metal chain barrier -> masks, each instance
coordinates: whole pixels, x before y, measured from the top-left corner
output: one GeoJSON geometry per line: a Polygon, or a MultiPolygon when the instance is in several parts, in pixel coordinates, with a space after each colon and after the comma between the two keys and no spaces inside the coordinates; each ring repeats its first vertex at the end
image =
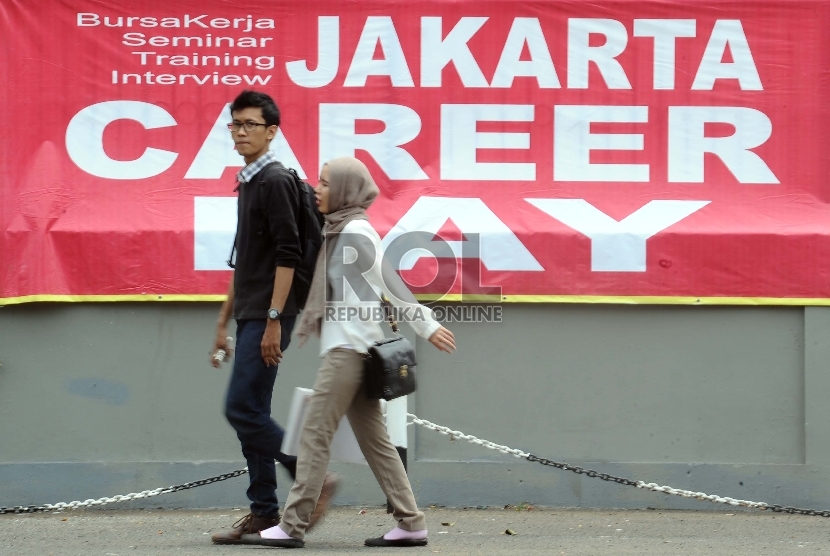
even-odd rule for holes
{"type": "Polygon", "coordinates": [[[822,511],[810,509],[804,509],[758,502],[749,501],[685,490],[619,477],[572,465],[543,458],[515,449],[504,446],[450,429],[419,418],[415,414],[407,413],[412,423],[417,424],[427,429],[449,436],[453,439],[459,439],[494,450],[533,462],[552,467],[623,485],[689,498],[718,503],[783,513],[830,517],[830,511],[822,511]]]}
{"type": "MultiPolygon", "coordinates": [[[[602,480],[652,491],[705,501],[783,513],[826,517],[830,517],[830,511],[806,509],[742,500],[680,489],[611,475],[580,467],[539,457],[532,454],[488,441],[422,419],[408,412],[407,416],[411,419],[410,424],[416,424],[455,439],[465,440],[473,444],[540,464],[602,480]]],[[[194,488],[227,480],[248,473],[248,467],[221,475],[201,480],[168,487],[111,497],[36,506],[0,507],[0,514],[18,514],[44,512],[57,510],[83,508],[151,497],[194,488]]]]}
{"type": "Polygon", "coordinates": [[[246,468],[210,478],[168,487],[128,494],[101,498],[96,500],[90,499],[83,501],[75,501],[68,503],[47,504],[39,506],[28,506],[0,507],[0,514],[17,514],[45,512],[56,510],[71,509],[99,506],[112,503],[153,497],[158,495],[186,490],[213,483],[224,481],[248,473],[247,466],[246,468]]]}

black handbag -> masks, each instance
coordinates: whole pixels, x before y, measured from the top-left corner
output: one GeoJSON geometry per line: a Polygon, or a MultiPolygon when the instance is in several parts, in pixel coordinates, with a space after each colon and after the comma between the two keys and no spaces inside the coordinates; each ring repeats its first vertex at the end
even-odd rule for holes
{"type": "Polygon", "coordinates": [[[409,340],[399,333],[399,329],[391,310],[391,305],[386,297],[382,295],[382,303],[395,337],[382,340],[369,347],[364,363],[364,381],[367,398],[391,400],[412,393],[417,389],[416,372],[416,363],[414,347],[409,340]]]}

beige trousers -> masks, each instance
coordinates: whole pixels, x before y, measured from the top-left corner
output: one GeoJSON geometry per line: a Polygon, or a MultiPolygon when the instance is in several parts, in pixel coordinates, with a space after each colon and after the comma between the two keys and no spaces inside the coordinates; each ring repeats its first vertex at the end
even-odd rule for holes
{"type": "Polygon", "coordinates": [[[418,508],[403,464],[397,451],[389,439],[383,420],[379,400],[367,399],[363,389],[363,355],[351,349],[334,348],[325,355],[315,383],[300,441],[295,482],[287,498],[280,526],[290,537],[303,539],[311,515],[319,498],[330,458],[330,445],[342,415],[347,415],[359,445],[372,471],[393,509],[393,515],[401,529],[410,531],[426,529],[425,515],[418,508]]]}

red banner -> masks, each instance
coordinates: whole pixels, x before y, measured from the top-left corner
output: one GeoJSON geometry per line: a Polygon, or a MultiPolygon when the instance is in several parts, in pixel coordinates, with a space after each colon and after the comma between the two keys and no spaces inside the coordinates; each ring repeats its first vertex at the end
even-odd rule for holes
{"type": "Polygon", "coordinates": [[[225,266],[235,226],[234,175],[243,164],[229,137],[227,104],[245,87],[266,91],[278,101],[283,123],[271,149],[314,184],[323,161],[352,154],[367,163],[383,193],[369,212],[387,247],[412,233],[433,234],[436,249],[411,251],[400,263],[401,272],[421,294],[500,292],[504,300],[699,303],[830,304],[830,218],[825,137],[830,126],[821,83],[826,82],[830,4],[810,1],[606,2],[559,1],[359,2],[217,1],[143,2],[10,0],[1,5],[3,43],[0,70],[7,84],[0,114],[7,130],[0,154],[3,184],[0,193],[0,304],[42,300],[219,300],[230,276],[225,266]],[[449,260],[464,275],[435,271],[449,260]]]}

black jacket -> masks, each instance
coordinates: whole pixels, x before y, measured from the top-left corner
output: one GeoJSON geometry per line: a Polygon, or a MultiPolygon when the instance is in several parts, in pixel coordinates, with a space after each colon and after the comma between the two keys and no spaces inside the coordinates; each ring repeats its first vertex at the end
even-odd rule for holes
{"type": "MultiPolygon", "coordinates": [[[[299,211],[299,192],[292,177],[278,162],[266,167],[253,177],[250,182],[241,184],[238,190],[238,218],[236,242],[236,258],[234,278],[234,297],[233,318],[238,319],[265,319],[270,305],[277,266],[295,268],[300,263],[302,254],[298,225],[299,211]]],[[[283,316],[293,316],[299,313],[292,288],[282,312],[283,316]]]]}

